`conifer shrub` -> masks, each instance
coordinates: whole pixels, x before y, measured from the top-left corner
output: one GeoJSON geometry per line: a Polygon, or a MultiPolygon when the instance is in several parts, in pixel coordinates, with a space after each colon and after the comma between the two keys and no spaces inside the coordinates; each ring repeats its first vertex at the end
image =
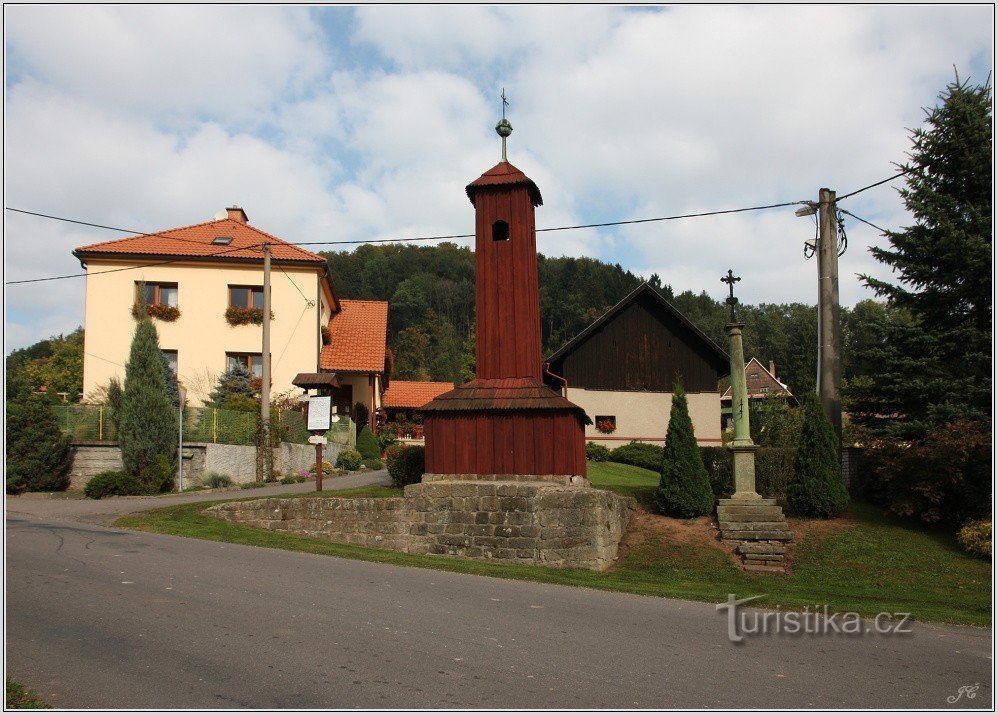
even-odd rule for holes
{"type": "Polygon", "coordinates": [[[708,514],[713,510],[714,496],[696,441],[685,392],[681,385],[675,385],[669,423],[663,453],[660,485],[654,496],[659,511],[666,515],[681,518],[691,518],[708,514]]]}
{"type": "Polygon", "coordinates": [[[163,455],[169,468],[171,458],[167,456],[175,453],[178,434],[178,417],[167,391],[157,333],[151,321],[145,318],[139,322],[136,328],[125,373],[118,435],[125,473],[140,476],[151,493],[162,488],[164,469],[152,464],[158,455],[163,455]]]}
{"type": "Polygon", "coordinates": [[[340,452],[337,458],[336,467],[352,471],[357,470],[363,462],[363,456],[356,450],[347,449],[340,452]]]}
{"type": "Polygon", "coordinates": [[[804,401],[804,415],[800,441],[795,458],[793,476],[787,488],[787,506],[790,513],[797,516],[827,518],[833,518],[842,513],[848,504],[849,496],[842,479],[837,438],[832,426],[814,393],[808,393],[804,401]]]}
{"type": "Polygon", "coordinates": [[[403,449],[388,466],[389,474],[395,487],[403,487],[410,484],[415,484],[420,482],[425,469],[425,449],[421,446],[411,446],[403,449]]]}
{"type": "Polygon", "coordinates": [[[610,452],[609,461],[645,468],[660,473],[663,456],[663,448],[656,445],[632,441],[628,444],[617,448],[610,452]]]}
{"type": "Polygon", "coordinates": [[[63,435],[52,407],[44,398],[34,396],[24,382],[12,377],[7,383],[6,426],[6,490],[10,495],[26,491],[46,491],[65,490],[69,485],[69,470],[72,456],[68,435],[63,435]]]}
{"type": "Polygon", "coordinates": [[[600,462],[604,462],[609,460],[611,452],[606,446],[593,442],[586,442],[586,457],[587,461],[600,462]]]}
{"type": "Polygon", "coordinates": [[[155,456],[142,475],[142,479],[151,489],[155,493],[170,491],[174,485],[174,475],[169,459],[164,455],[160,454],[155,456]]]}
{"type": "Polygon", "coordinates": [[[140,495],[148,493],[145,485],[138,477],[121,472],[113,471],[106,471],[93,476],[84,487],[84,492],[87,497],[94,499],[100,499],[107,496],[125,496],[140,495]]]}
{"type": "Polygon", "coordinates": [[[364,459],[370,458],[375,459],[380,458],[381,452],[381,448],[378,439],[373,433],[369,426],[364,426],[357,437],[356,444],[356,451],[360,453],[364,459]]]}

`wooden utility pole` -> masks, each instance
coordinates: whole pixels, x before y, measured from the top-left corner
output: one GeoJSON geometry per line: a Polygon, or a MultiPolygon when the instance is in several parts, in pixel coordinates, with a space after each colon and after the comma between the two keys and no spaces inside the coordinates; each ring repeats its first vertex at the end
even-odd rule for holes
{"type": "Polygon", "coordinates": [[[270,395],[271,373],[270,355],[271,271],[271,255],[269,243],[263,243],[264,261],[263,310],[262,335],[262,368],[260,441],[257,449],[262,449],[262,458],[257,458],[258,472],[258,481],[268,481],[272,479],[273,469],[273,456],[270,423],[270,395]]]}
{"type": "Polygon", "coordinates": [[[838,267],[838,228],[836,215],[835,192],[823,187],[819,192],[819,239],[816,252],[819,283],[819,345],[818,394],[824,410],[835,430],[841,444],[842,419],[840,385],[841,381],[841,334],[838,267]]]}

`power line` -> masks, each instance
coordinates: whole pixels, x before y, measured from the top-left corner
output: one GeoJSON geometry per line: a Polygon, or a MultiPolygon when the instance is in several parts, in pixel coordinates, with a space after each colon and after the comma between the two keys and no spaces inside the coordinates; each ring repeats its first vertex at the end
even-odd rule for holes
{"type": "Polygon", "coordinates": [[[844,209],[839,209],[842,213],[850,216],[855,219],[876,229],[880,231],[885,234],[890,232],[844,209]]]}
{"type": "Polygon", "coordinates": [[[917,169],[919,167],[911,167],[895,175],[841,196],[836,196],[836,202],[840,201],[880,185],[887,183],[907,174],[917,169]]]}

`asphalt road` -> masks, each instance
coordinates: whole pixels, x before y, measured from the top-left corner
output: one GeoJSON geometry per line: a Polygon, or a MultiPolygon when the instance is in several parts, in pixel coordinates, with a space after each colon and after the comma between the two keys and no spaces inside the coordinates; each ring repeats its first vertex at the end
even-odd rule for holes
{"type": "Polygon", "coordinates": [[[738,646],[727,641],[726,616],[713,605],[472,576],[118,530],[79,521],[99,519],[91,513],[45,515],[44,505],[62,500],[10,500],[7,506],[7,672],[57,708],[789,708],[989,708],[992,701],[991,630],[915,624],[911,635],[749,636],[738,646]],[[978,688],[952,705],[962,685],[978,688]]]}

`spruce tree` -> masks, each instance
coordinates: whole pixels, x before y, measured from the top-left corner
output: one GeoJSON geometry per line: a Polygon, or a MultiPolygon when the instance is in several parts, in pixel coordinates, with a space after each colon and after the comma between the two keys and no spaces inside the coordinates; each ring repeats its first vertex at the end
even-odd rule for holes
{"type": "Polygon", "coordinates": [[[174,461],[177,449],[178,429],[177,415],[168,395],[156,328],[147,317],[139,321],[132,341],[129,359],[126,368],[118,427],[124,471],[143,480],[152,492],[163,487],[162,478],[154,466],[157,455],[163,455],[171,465],[174,461]]]}
{"type": "Polygon", "coordinates": [[[223,409],[230,398],[238,395],[250,399],[254,399],[256,392],[253,385],[253,376],[241,365],[236,363],[219,377],[214,390],[210,394],[206,406],[223,409]]]}
{"type": "Polygon", "coordinates": [[[71,459],[70,437],[61,433],[59,422],[50,403],[42,397],[35,396],[21,376],[9,374],[7,378],[7,391],[5,437],[6,465],[6,493],[18,493],[26,490],[33,491],[62,490],[68,488],[71,459]]]}
{"type": "Polygon", "coordinates": [[[662,514],[682,518],[690,518],[708,514],[713,510],[714,498],[707,471],[704,466],[689,413],[686,395],[681,385],[677,384],[674,389],[669,423],[664,448],[659,489],[655,493],[655,501],[662,514]]]}
{"type": "Polygon", "coordinates": [[[848,504],[849,496],[842,479],[837,438],[833,428],[816,395],[809,391],[804,400],[804,414],[800,440],[794,462],[794,474],[787,488],[787,505],[790,513],[798,516],[828,518],[839,516],[848,504]]]}
{"type": "Polygon", "coordinates": [[[870,362],[878,367],[869,380],[847,391],[856,420],[876,431],[906,438],[922,437],[929,429],[961,417],[989,422],[991,409],[992,223],[992,117],[990,85],[973,86],[958,78],[940,95],[941,105],[926,111],[925,126],[911,132],[913,148],[903,169],[909,172],[901,196],[916,222],[910,227],[887,233],[891,248],[871,248],[875,257],[893,270],[899,285],[862,275],[867,285],[888,299],[890,306],[911,317],[908,321],[890,321],[883,343],[871,348],[870,362]]]}

